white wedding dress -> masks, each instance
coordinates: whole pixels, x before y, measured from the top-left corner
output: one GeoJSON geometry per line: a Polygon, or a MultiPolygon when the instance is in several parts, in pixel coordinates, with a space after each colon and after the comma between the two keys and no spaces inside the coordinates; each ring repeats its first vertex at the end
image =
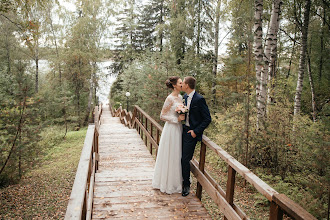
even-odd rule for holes
{"type": "Polygon", "coordinates": [[[160,189],[160,191],[168,194],[177,193],[181,193],[182,189],[182,177],[181,166],[182,144],[182,124],[178,120],[178,115],[175,111],[176,106],[183,103],[181,94],[177,97],[170,94],[166,99],[161,112],[160,119],[166,121],[161,135],[158,151],[155,168],[152,184],[153,188],[160,189]]]}

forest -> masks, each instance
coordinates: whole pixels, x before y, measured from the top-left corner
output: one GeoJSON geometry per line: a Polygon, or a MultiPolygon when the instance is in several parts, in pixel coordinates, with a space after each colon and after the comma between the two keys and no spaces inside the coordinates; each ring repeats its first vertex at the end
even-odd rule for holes
{"type": "MultiPolygon", "coordinates": [[[[330,181],[330,88],[330,3],[326,0],[130,0],[124,1],[110,0],[0,0],[0,187],[4,188],[19,182],[29,170],[34,169],[45,149],[53,147],[43,141],[44,134],[57,131],[63,139],[69,131],[78,131],[93,121],[93,108],[101,101],[99,96],[101,80],[112,86],[107,92],[109,103],[115,108],[123,107],[132,110],[135,104],[139,106],[160,123],[159,115],[165,98],[171,91],[166,88],[165,81],[169,76],[194,76],[197,80],[197,91],[204,96],[211,111],[212,122],[206,131],[206,135],[278,191],[285,194],[319,219],[329,219],[330,181]],[[107,61],[106,71],[102,71],[100,63],[107,61]],[[125,97],[126,92],[130,92],[131,96],[125,97]],[[111,76],[117,80],[110,82],[111,76]],[[47,70],[43,64],[47,62],[47,70]]],[[[223,165],[215,158],[216,169],[222,169],[223,165]]],[[[257,199],[256,205],[265,203],[257,199]]]]}

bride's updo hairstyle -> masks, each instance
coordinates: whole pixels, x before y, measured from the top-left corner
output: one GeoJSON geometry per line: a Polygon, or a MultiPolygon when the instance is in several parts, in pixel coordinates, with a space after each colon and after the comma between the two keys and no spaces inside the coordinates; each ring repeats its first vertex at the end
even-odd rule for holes
{"type": "Polygon", "coordinates": [[[176,85],[179,78],[178,76],[173,76],[169,78],[165,81],[166,86],[171,89],[174,89],[174,85],[176,85]]]}

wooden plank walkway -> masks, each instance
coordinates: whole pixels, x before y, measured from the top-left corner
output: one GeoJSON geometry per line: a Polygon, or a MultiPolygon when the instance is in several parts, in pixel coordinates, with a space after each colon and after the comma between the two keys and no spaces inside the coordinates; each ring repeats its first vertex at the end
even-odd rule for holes
{"type": "Polygon", "coordinates": [[[119,119],[111,116],[108,106],[104,106],[101,121],[99,141],[99,153],[100,157],[99,164],[99,169],[95,176],[94,197],[94,202],[92,219],[111,219],[115,218],[120,219],[212,219],[209,215],[198,198],[193,194],[183,198],[180,194],[168,195],[152,188],[151,186],[155,162],[138,133],[135,129],[130,129],[121,124],[119,119]]]}

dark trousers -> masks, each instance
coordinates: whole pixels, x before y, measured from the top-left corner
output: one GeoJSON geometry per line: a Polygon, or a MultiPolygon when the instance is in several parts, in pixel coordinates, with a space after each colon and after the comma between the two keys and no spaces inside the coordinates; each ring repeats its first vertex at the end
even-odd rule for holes
{"type": "Polygon", "coordinates": [[[186,133],[191,129],[183,124],[182,143],[182,156],[181,160],[182,172],[183,182],[183,186],[190,186],[190,161],[192,158],[194,153],[195,147],[197,143],[197,139],[192,137],[190,133],[186,133]]]}

